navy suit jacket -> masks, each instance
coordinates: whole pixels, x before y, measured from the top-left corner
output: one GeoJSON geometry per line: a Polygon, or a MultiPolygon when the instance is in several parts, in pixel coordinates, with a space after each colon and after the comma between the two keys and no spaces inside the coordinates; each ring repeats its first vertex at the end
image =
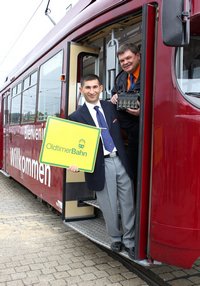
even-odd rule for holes
{"type": "MultiPolygon", "coordinates": [[[[116,111],[114,106],[111,102],[105,101],[100,101],[102,108],[104,112],[109,129],[111,135],[118,152],[120,159],[126,170],[128,174],[130,174],[127,161],[127,156],[122,138],[116,111]]],[[[85,173],[86,180],[89,190],[100,191],[104,188],[105,180],[105,168],[103,148],[101,140],[100,139],[97,155],[94,171],[93,173],[85,173]]],[[[70,120],[90,125],[95,126],[95,124],[85,103],[83,106],[82,106],[70,115],[69,116],[70,120]]]]}

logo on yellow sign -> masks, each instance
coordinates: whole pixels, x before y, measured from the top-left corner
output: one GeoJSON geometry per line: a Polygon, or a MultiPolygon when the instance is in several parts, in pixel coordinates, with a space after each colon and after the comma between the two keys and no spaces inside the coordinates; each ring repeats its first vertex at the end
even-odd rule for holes
{"type": "MultiPolygon", "coordinates": [[[[85,156],[85,157],[87,156],[87,152],[83,152],[83,151],[74,147],[75,148],[69,148],[57,145],[55,145],[51,143],[47,143],[46,146],[46,148],[56,152],[61,152],[81,156],[85,156]]],[[[85,141],[84,139],[80,139],[79,142],[78,147],[82,149],[85,147],[85,141]]]]}

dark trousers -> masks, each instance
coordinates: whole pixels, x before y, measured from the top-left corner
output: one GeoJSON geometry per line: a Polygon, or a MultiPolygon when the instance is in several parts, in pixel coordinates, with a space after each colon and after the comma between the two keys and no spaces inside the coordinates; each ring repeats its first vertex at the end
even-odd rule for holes
{"type": "Polygon", "coordinates": [[[131,174],[131,178],[133,179],[135,193],[136,195],[137,190],[137,186],[138,168],[138,155],[139,131],[139,122],[136,122],[135,125],[125,130],[127,134],[128,144],[127,152],[128,156],[129,165],[130,165],[131,174]]]}
{"type": "Polygon", "coordinates": [[[129,114],[125,111],[118,111],[118,119],[119,117],[120,126],[127,136],[125,136],[125,142],[126,140],[128,146],[127,149],[128,160],[129,164],[131,179],[133,180],[134,188],[134,192],[135,196],[137,192],[137,187],[138,167],[138,158],[139,130],[139,117],[135,117],[129,114]]]}

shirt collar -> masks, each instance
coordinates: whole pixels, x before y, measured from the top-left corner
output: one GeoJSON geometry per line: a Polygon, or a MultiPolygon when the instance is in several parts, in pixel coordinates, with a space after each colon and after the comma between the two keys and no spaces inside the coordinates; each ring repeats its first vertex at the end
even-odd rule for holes
{"type": "Polygon", "coordinates": [[[96,104],[95,102],[95,104],[87,102],[86,100],[85,103],[89,110],[93,110],[94,108],[94,106],[99,106],[101,109],[101,105],[99,100],[96,104]]]}
{"type": "Polygon", "coordinates": [[[140,71],[140,64],[139,64],[136,69],[133,73],[134,79],[135,77],[135,82],[138,80],[140,71]]]}

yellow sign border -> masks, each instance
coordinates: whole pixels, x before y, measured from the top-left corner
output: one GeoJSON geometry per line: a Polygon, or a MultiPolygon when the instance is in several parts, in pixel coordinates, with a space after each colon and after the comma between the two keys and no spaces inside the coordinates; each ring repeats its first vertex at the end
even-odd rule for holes
{"type": "Polygon", "coordinates": [[[79,167],[79,170],[82,171],[91,173],[95,170],[94,169],[98,147],[99,142],[100,138],[101,129],[97,127],[77,122],[57,117],[52,116],[48,116],[46,124],[46,128],[42,144],[40,153],[39,160],[41,163],[48,164],[52,166],[66,168],[70,166],[71,165],[77,165],[76,162],[77,157],[74,156],[74,164],[67,164],[67,157],[66,160],[66,164],[62,164],[55,162],[57,161],[46,160],[42,157],[45,157],[46,148],[45,148],[48,138],[48,133],[49,127],[52,121],[61,121],[67,123],[66,128],[68,124],[76,126],[82,127],[86,130],[90,129],[94,131],[93,133],[92,131],[94,138],[94,145],[92,150],[90,147],[90,154],[92,159],[90,164],[90,168],[79,167]]]}

